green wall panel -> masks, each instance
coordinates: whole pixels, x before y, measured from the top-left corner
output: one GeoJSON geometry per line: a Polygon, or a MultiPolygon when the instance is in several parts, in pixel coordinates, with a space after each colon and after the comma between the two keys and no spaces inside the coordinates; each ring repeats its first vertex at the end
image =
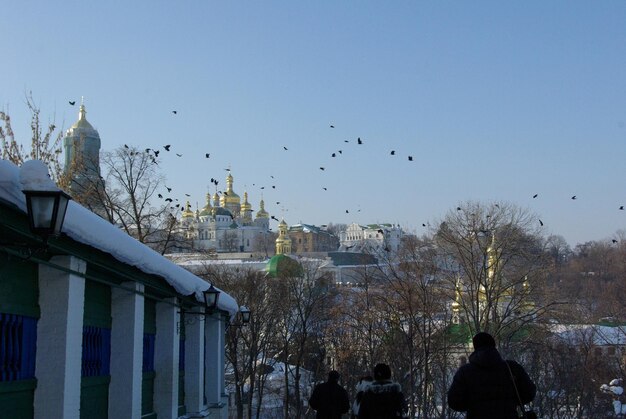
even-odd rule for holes
{"type": "Polygon", "coordinates": [[[33,263],[12,257],[4,253],[0,253],[0,312],[4,313],[28,316],[36,318],[40,317],[38,302],[38,265],[33,263]]]}

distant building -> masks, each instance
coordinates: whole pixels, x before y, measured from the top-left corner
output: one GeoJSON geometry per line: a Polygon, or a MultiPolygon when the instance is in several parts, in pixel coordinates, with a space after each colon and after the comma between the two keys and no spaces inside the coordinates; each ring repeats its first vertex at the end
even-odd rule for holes
{"type": "Polygon", "coordinates": [[[100,167],[100,155],[101,141],[98,131],[87,121],[85,106],[81,103],[79,111],[79,119],[66,132],[63,139],[64,154],[65,158],[64,165],[64,174],[69,177],[69,186],[68,193],[92,210],[100,215],[105,214],[101,201],[97,197],[99,191],[104,191],[104,181],[101,176],[100,167]]]}
{"type": "Polygon", "coordinates": [[[248,200],[248,193],[244,192],[243,203],[233,187],[233,177],[229,170],[226,180],[227,190],[220,196],[217,192],[212,196],[207,192],[205,206],[200,210],[193,211],[189,202],[187,202],[179,224],[179,230],[186,238],[191,240],[193,250],[206,251],[214,251],[220,253],[249,252],[262,250],[262,243],[271,233],[269,227],[270,214],[265,210],[263,199],[260,200],[259,209],[254,217],[252,207],[248,200]]]}
{"type": "Polygon", "coordinates": [[[292,244],[292,252],[298,254],[316,252],[331,252],[336,251],[339,247],[339,238],[327,230],[323,227],[319,227],[307,224],[297,224],[289,227],[289,234],[292,244]]]}
{"type": "Polygon", "coordinates": [[[370,224],[365,226],[355,223],[348,225],[347,230],[340,234],[340,251],[361,252],[376,254],[382,251],[398,253],[402,239],[405,234],[400,226],[392,224],[370,224]]]}

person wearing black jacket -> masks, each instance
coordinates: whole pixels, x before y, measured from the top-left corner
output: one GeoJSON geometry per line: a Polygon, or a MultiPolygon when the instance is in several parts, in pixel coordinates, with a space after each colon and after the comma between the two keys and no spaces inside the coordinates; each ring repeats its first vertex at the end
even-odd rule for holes
{"type": "Polygon", "coordinates": [[[466,419],[518,419],[518,412],[517,408],[520,404],[519,400],[524,404],[531,402],[535,398],[536,387],[522,366],[517,362],[510,360],[504,361],[496,348],[495,340],[491,335],[485,332],[480,332],[473,337],[474,352],[469,356],[469,362],[459,368],[448,391],[448,406],[453,410],[461,412],[467,412],[466,419]],[[515,387],[513,383],[512,374],[515,380],[515,387]],[[515,388],[516,386],[519,395],[519,399],[515,388]]]}
{"type": "Polygon", "coordinates": [[[328,380],[324,383],[319,384],[315,387],[309,400],[309,404],[312,409],[316,410],[316,419],[341,419],[342,414],[347,413],[350,407],[348,394],[346,390],[338,383],[340,375],[337,371],[330,371],[328,375],[328,380]]]}
{"type": "Polygon", "coordinates": [[[374,381],[363,390],[358,415],[358,419],[388,419],[403,418],[407,409],[405,399],[400,384],[391,380],[391,369],[387,364],[379,363],[374,367],[374,381]]]}

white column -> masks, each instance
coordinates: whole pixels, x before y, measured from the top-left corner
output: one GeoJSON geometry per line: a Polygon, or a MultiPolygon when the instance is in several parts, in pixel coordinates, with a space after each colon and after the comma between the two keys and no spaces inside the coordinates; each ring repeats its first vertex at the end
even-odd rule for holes
{"type": "Polygon", "coordinates": [[[195,318],[188,318],[194,322],[185,326],[185,370],[184,375],[185,397],[185,403],[187,414],[191,417],[206,417],[204,398],[205,360],[205,319],[199,316],[195,316],[195,318]]]}
{"type": "Polygon", "coordinates": [[[222,347],[224,343],[221,332],[222,330],[219,312],[207,318],[205,328],[206,353],[205,354],[205,369],[206,373],[205,386],[205,392],[207,400],[207,404],[210,409],[215,409],[221,407],[222,383],[224,366],[222,358],[222,347]]]}
{"type": "Polygon", "coordinates": [[[177,330],[179,318],[178,307],[175,306],[176,298],[171,298],[156,304],[156,327],[157,331],[155,341],[155,360],[154,401],[154,410],[158,418],[178,418],[179,372],[179,335],[177,330]]]}
{"type": "MultiPolygon", "coordinates": [[[[39,303],[41,316],[37,325],[36,375],[38,381],[34,396],[34,418],[57,418],[62,419],[79,418],[80,408],[82,345],[85,281],[82,276],[44,265],[39,265],[39,303]]],[[[72,256],[55,256],[49,261],[64,268],[84,274],[87,262],[72,256]]]]}
{"type": "Polygon", "coordinates": [[[137,293],[143,292],[143,285],[132,282],[126,282],[121,285],[126,289],[112,288],[112,301],[111,306],[112,321],[111,344],[111,363],[110,367],[111,379],[109,390],[109,417],[123,419],[127,418],[132,419],[141,418],[142,384],[143,341],[144,315],[144,296],[137,293]]]}

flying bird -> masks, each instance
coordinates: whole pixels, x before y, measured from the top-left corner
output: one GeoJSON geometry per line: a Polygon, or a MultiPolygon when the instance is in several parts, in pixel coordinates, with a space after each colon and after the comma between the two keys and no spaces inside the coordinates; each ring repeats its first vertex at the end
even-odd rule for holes
{"type": "Polygon", "coordinates": [[[617,243],[619,241],[615,239],[612,239],[613,244],[614,243],[617,243]]]}
{"type": "Polygon", "coordinates": [[[395,155],[395,150],[391,150],[390,155],[395,155]]]}
{"type": "Polygon", "coordinates": [[[289,149],[285,146],[283,146],[284,150],[288,150],[289,149]]]}
{"type": "Polygon", "coordinates": [[[333,126],[331,123],[330,128],[335,128],[334,125],[333,126]]]}
{"type": "Polygon", "coordinates": [[[461,211],[461,207],[457,207],[456,209],[457,211],[461,211]]]}
{"type": "Polygon", "coordinates": [[[176,115],[177,113],[177,111],[176,110],[172,110],[172,113],[176,115]]]}
{"type": "Polygon", "coordinates": [[[409,154],[408,159],[409,161],[413,161],[413,156],[410,156],[409,154]]]}
{"type": "Polygon", "coordinates": [[[210,153],[205,153],[205,158],[209,158],[210,157],[210,153]]]}
{"type": "Polygon", "coordinates": [[[171,192],[172,188],[170,187],[165,186],[168,192],[171,192]]]}
{"type": "Polygon", "coordinates": [[[175,154],[179,157],[182,157],[182,154],[177,153],[175,154]]]}
{"type": "Polygon", "coordinates": [[[544,224],[540,218],[539,220],[540,226],[543,226],[544,224]]]}
{"type": "Polygon", "coordinates": [[[345,212],[348,213],[349,213],[349,210],[346,209],[345,212]]]}
{"type": "Polygon", "coordinates": [[[537,198],[538,196],[538,194],[534,194],[533,197],[533,198],[537,198]]]}
{"type": "Polygon", "coordinates": [[[619,207],[619,210],[624,210],[624,206],[623,205],[619,207]]]}
{"type": "Polygon", "coordinates": [[[323,190],[327,191],[327,188],[325,187],[323,187],[323,190]]]}
{"type": "Polygon", "coordinates": [[[331,157],[334,157],[332,158],[336,157],[336,154],[335,153],[332,153],[331,157]]]}
{"type": "Polygon", "coordinates": [[[162,199],[163,197],[163,195],[162,194],[158,194],[158,198],[162,199]]]}
{"type": "Polygon", "coordinates": [[[278,221],[279,221],[278,218],[272,215],[271,218],[272,219],[278,221]]]}
{"type": "Polygon", "coordinates": [[[324,167],[320,167],[320,170],[324,171],[326,169],[324,167]]]}
{"type": "Polygon", "coordinates": [[[158,156],[160,152],[160,150],[154,150],[154,153],[155,157],[159,157],[158,156]]]}
{"type": "Polygon", "coordinates": [[[363,144],[362,140],[361,140],[359,136],[357,139],[357,144],[363,144]]]}
{"type": "Polygon", "coordinates": [[[171,145],[169,143],[167,146],[166,144],[163,148],[167,151],[169,152],[170,150],[171,145]]]}
{"type": "Polygon", "coordinates": [[[577,196],[575,195],[570,198],[573,200],[577,199],[577,196]]]}
{"type": "Polygon", "coordinates": [[[72,106],[74,106],[76,102],[74,101],[69,101],[69,104],[72,106]]]}

